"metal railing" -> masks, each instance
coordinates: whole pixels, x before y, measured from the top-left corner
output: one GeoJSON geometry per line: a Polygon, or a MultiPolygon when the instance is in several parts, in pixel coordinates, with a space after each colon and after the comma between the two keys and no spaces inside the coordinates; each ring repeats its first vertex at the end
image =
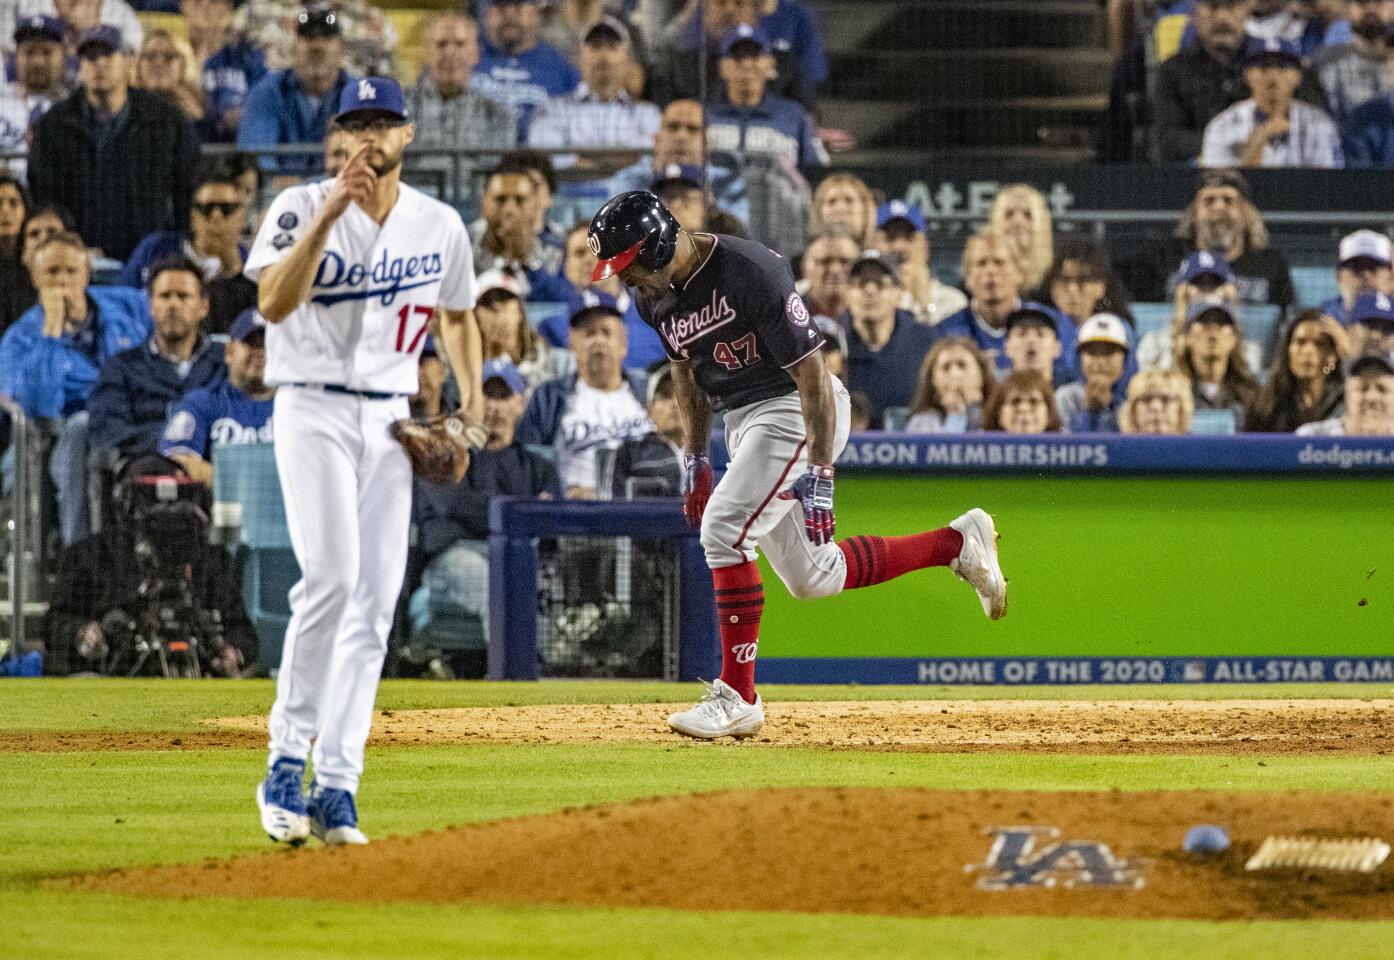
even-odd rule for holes
{"type": "Polygon", "coordinates": [[[43,543],[38,466],[42,457],[35,454],[42,449],[42,437],[36,425],[16,403],[0,397],[0,410],[9,418],[13,459],[13,481],[6,498],[8,510],[5,522],[8,602],[4,618],[9,621],[7,656],[16,660],[27,651],[27,617],[45,612],[43,605],[36,602],[41,592],[38,577],[43,543]]]}

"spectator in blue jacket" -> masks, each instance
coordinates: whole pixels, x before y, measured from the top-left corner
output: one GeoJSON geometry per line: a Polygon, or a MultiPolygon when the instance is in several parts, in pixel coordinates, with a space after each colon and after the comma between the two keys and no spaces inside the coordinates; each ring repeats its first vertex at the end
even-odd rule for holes
{"type": "Polygon", "coordinates": [[[962,275],[970,299],[967,307],[941,321],[933,329],[939,337],[959,336],[969,338],[992,359],[1000,378],[1011,366],[1005,351],[1006,323],[1008,316],[1021,306],[1024,279],[1010,240],[1001,232],[991,227],[981,229],[968,240],[962,256],[962,275]]]}
{"type": "Polygon", "coordinates": [[[172,259],[155,266],[148,289],[154,331],[147,342],[112,356],[103,366],[88,403],[91,445],[94,449],[116,451],[124,461],[157,451],[160,438],[173,406],[190,390],[204,387],[226,378],[223,350],[202,334],[200,328],[208,309],[202,272],[198,265],[183,259],[172,259]]]}
{"type": "Polygon", "coordinates": [[[623,370],[622,361],[628,346],[622,314],[611,305],[585,306],[570,317],[570,349],[576,357],[576,374],[541,384],[535,390],[518,426],[519,443],[555,446],[562,485],[568,499],[594,499],[596,495],[598,450],[616,448],[625,440],[643,438],[652,428],[644,403],[644,379],[641,373],[623,370]]]}
{"type": "Polygon", "coordinates": [[[1342,146],[1347,168],[1394,167],[1394,89],[1376,96],[1355,108],[1342,129],[1342,146]]]}
{"type": "Polygon", "coordinates": [[[1360,295],[1394,291],[1394,245],[1387,236],[1374,230],[1362,229],[1345,236],[1339,243],[1337,277],[1338,295],[1319,305],[1323,312],[1329,315],[1345,326],[1350,325],[1350,311],[1360,295]]]}
{"type": "Polygon", "coordinates": [[[246,216],[245,195],[230,170],[215,167],[208,171],[195,189],[189,231],[158,231],[146,236],[123,267],[118,282],[127,286],[143,288],[149,285],[153,267],[173,257],[187,258],[202,268],[210,306],[205,328],[206,332],[226,332],[235,317],[256,303],[256,286],[241,274],[248,250],[242,234],[246,216]]]}
{"type": "Polygon", "coordinates": [[[225,354],[227,377],[210,385],[186,392],[176,405],[159,438],[158,453],[177,462],[189,477],[211,487],[213,480],[212,450],[214,446],[273,442],[274,389],[264,383],[266,322],[254,309],[247,309],[233,322],[225,354]]]}
{"type": "Polygon", "coordinates": [[[198,128],[203,142],[235,142],[244,106],[251,88],[268,72],[263,52],[232,30],[233,12],[244,0],[180,0],[179,7],[187,29],[189,42],[200,65],[205,111],[198,128]]]}
{"type": "Polygon", "coordinates": [[[615,277],[600,281],[591,280],[597,260],[587,243],[588,221],[578,221],[566,235],[563,274],[570,286],[567,299],[568,306],[566,312],[549,316],[538,325],[538,333],[554,347],[566,348],[569,344],[569,317],[584,307],[603,304],[614,307],[622,313],[627,333],[628,347],[623,363],[626,369],[649,369],[667,356],[657,333],[639,315],[633,296],[615,277]]]}
{"type": "Polygon", "coordinates": [[[1057,408],[1065,433],[1117,433],[1120,429],[1118,414],[1125,400],[1129,378],[1130,339],[1128,325],[1119,316],[1109,313],[1098,313],[1088,318],[1078,328],[1078,356],[1082,379],[1059,387],[1055,395],[1057,408]]]}
{"type": "Polygon", "coordinates": [[[848,298],[849,309],[842,322],[847,331],[846,376],[848,390],[866,396],[870,409],[870,426],[881,429],[885,408],[909,405],[915,390],[921,366],[935,339],[932,329],[916,321],[913,313],[899,308],[903,292],[896,264],[874,251],[866,251],[851,265],[848,298]]]}
{"type": "Polygon", "coordinates": [[[761,29],[743,25],[728,33],[722,42],[720,68],[723,93],[707,105],[707,140],[709,150],[715,153],[766,156],[792,167],[822,166],[829,160],[826,151],[817,137],[810,116],[801,104],[769,93],[767,87],[774,65],[769,39],[761,29]]]}
{"type": "Polygon", "coordinates": [[[518,114],[518,142],[525,143],[534,110],[551,98],[566,95],[575,90],[581,79],[579,71],[556,49],[541,40],[541,15],[538,0],[493,0],[485,10],[483,17],[485,33],[479,62],[475,69],[471,88],[491,99],[511,106],[518,114]]]}
{"type": "Polygon", "coordinates": [[[828,78],[828,64],[820,29],[814,11],[809,4],[798,0],[765,0],[760,27],[770,37],[773,49],[777,57],[782,54],[797,57],[804,80],[813,88],[821,86],[828,78]]]}
{"type": "MultiPolygon", "coordinates": [[[[353,78],[345,70],[340,28],[335,13],[326,7],[303,10],[299,17],[294,48],[294,65],[289,69],[266,74],[249,92],[238,130],[237,143],[246,150],[288,144],[319,144],[324,140],[330,118],[337,112],[342,90],[353,78]]],[[[261,167],[285,174],[304,175],[313,171],[319,163],[315,157],[263,158],[261,167]]]]}
{"type": "Polygon", "coordinates": [[[0,341],[0,393],[16,402],[28,416],[53,421],[57,436],[49,468],[57,490],[60,527],[63,542],[68,545],[86,536],[90,528],[86,484],[89,443],[87,403],[102,366],[114,355],[142,343],[149,335],[151,324],[145,294],[125,287],[89,287],[90,263],[82,237],[67,231],[44,240],[30,255],[31,276],[39,293],[39,303],[24,313],[0,341]]]}

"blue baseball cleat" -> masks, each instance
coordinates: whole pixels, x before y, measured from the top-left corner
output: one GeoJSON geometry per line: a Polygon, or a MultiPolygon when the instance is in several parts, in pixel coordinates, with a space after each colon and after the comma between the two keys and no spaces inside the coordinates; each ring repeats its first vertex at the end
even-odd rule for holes
{"type": "Polygon", "coordinates": [[[312,781],[308,809],[310,828],[314,835],[327,845],[365,845],[370,841],[357,827],[358,819],[353,794],[346,790],[320,786],[312,781]]]}
{"type": "Polygon", "coordinates": [[[297,846],[310,836],[311,825],[303,792],[304,761],[281,757],[275,760],[263,781],[257,786],[256,797],[263,827],[272,840],[297,846]]]}

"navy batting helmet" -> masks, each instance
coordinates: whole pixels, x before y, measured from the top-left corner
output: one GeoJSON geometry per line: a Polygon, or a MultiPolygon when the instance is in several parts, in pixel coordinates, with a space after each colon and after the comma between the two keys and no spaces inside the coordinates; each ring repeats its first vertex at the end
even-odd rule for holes
{"type": "Polygon", "coordinates": [[[609,200],[593,218],[588,235],[588,246],[598,259],[592,280],[597,281],[616,275],[635,261],[647,270],[660,270],[673,259],[680,230],[678,222],[660,200],[651,192],[635,191],[621,194],[609,200]]]}

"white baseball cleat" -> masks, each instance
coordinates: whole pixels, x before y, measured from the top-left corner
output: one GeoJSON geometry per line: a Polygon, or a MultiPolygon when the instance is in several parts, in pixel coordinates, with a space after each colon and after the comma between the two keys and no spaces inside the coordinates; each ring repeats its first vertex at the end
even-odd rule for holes
{"type": "Polygon", "coordinates": [[[748,704],[733,688],[718,679],[709,684],[704,683],[705,691],[701,700],[693,708],[668,716],[668,724],[675,731],[698,739],[713,739],[725,736],[743,738],[752,736],[760,730],[765,720],[762,701],[757,693],[755,704],[748,704]]]}
{"type": "Polygon", "coordinates": [[[998,534],[991,516],[981,509],[974,508],[951,522],[950,527],[962,533],[963,543],[958,557],[949,563],[950,569],[976,590],[986,615],[993,620],[1001,619],[1007,613],[1007,582],[1000,567],[997,548],[998,534]]]}
{"type": "Polygon", "coordinates": [[[311,834],[311,825],[303,792],[302,780],[305,770],[305,762],[282,757],[277,759],[262,782],[257,785],[256,797],[263,828],[272,840],[298,846],[311,834]]]}

